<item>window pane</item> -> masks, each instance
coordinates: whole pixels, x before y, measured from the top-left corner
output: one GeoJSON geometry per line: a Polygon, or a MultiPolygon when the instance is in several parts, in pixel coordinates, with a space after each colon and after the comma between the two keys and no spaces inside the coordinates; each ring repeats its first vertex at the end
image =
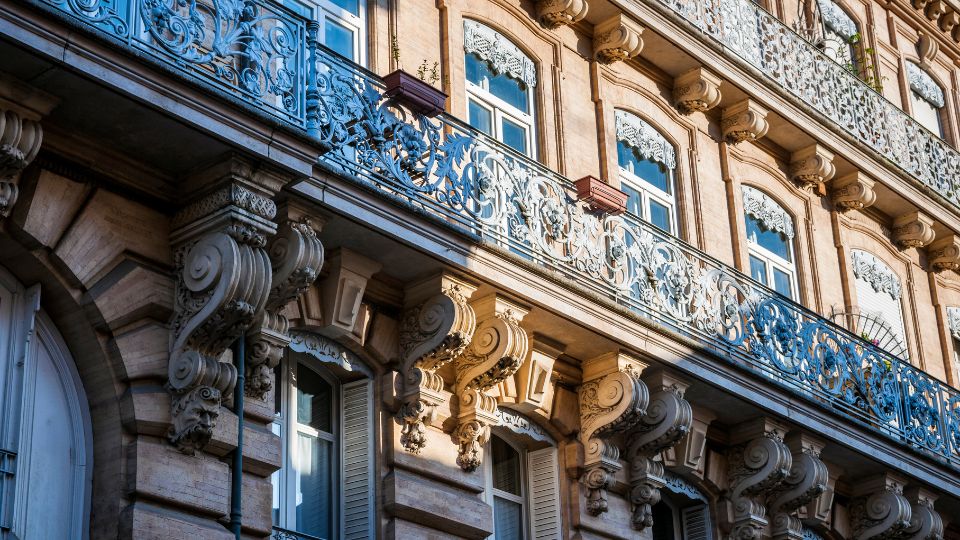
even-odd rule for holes
{"type": "Polygon", "coordinates": [[[774,279],[773,287],[777,292],[785,296],[792,298],[792,287],[790,275],[780,269],[774,268],[773,271],[773,281],[774,279]]]}
{"type": "Polygon", "coordinates": [[[527,154],[527,129],[519,124],[504,118],[502,121],[502,142],[514,149],[523,154],[527,154]]]}
{"type": "Polygon", "coordinates": [[[668,175],[665,169],[660,164],[650,160],[643,159],[636,161],[634,174],[643,179],[650,184],[660,190],[667,193],[672,193],[668,175]]]}
{"type": "Polygon", "coordinates": [[[479,130],[489,135],[492,135],[492,114],[489,110],[472,100],[469,101],[468,110],[469,124],[479,130]]]}
{"type": "Polygon", "coordinates": [[[334,4],[354,14],[355,15],[359,16],[359,0],[329,0],[334,4]]]}
{"type": "Polygon", "coordinates": [[[670,209],[666,206],[652,199],[650,201],[650,222],[665,232],[671,232],[671,222],[670,209]]]}
{"type": "Polygon", "coordinates": [[[297,367],[297,422],[328,433],[332,431],[332,408],[333,392],[331,387],[318,373],[299,363],[297,367]]]}
{"type": "Polygon", "coordinates": [[[324,44],[329,48],[341,55],[355,61],[354,50],[354,34],[352,30],[327,18],[324,31],[324,44]]]}
{"type": "Polygon", "coordinates": [[[627,211],[643,218],[642,204],[642,200],[640,192],[626,184],[621,184],[621,190],[627,194],[628,198],[626,204],[627,211]]]}
{"type": "Polygon", "coordinates": [[[943,136],[942,126],[941,126],[939,109],[915,92],[911,91],[911,95],[914,117],[920,124],[935,134],[941,137],[943,136]]]}
{"type": "Polygon", "coordinates": [[[522,509],[521,504],[498,497],[494,497],[495,537],[499,540],[520,540],[523,538],[522,525],[522,509]]]}
{"type": "Polygon", "coordinates": [[[301,433],[298,437],[297,445],[296,484],[297,488],[296,515],[296,530],[325,539],[332,538],[333,513],[332,442],[315,438],[301,433]]]}
{"type": "Polygon", "coordinates": [[[517,109],[525,113],[529,112],[528,96],[524,86],[521,82],[504,74],[500,74],[490,78],[489,85],[489,89],[491,93],[517,109]]]}
{"type": "Polygon", "coordinates": [[[498,437],[492,437],[493,469],[493,488],[517,495],[521,495],[520,461],[519,457],[519,453],[508,444],[498,437]]]}
{"type": "Polygon", "coordinates": [[[765,285],[767,284],[766,262],[752,255],[750,257],[750,273],[752,278],[765,285]]]}
{"type": "Polygon", "coordinates": [[[745,217],[747,237],[749,241],[761,246],[776,255],[787,261],[792,261],[792,257],[787,238],[780,233],[764,229],[760,222],[750,215],[746,213],[745,217]]]}
{"type": "Polygon", "coordinates": [[[492,76],[487,63],[474,54],[470,53],[465,55],[465,59],[466,79],[471,82],[479,86],[482,86],[484,80],[492,76]]]}

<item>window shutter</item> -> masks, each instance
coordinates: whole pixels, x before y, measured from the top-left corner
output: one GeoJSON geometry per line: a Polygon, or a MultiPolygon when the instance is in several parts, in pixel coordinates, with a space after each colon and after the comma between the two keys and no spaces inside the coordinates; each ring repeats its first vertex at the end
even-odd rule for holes
{"type": "Polygon", "coordinates": [[[343,539],[374,539],[374,470],[372,408],[372,382],[368,379],[345,384],[342,388],[343,417],[342,426],[342,487],[343,539]]]}
{"type": "MultiPolygon", "coordinates": [[[[898,341],[903,347],[898,346],[881,338],[883,342],[879,344],[892,353],[907,359],[908,353],[905,347],[906,343],[905,338],[904,324],[900,299],[893,298],[889,293],[876,291],[871,284],[858,278],[856,284],[857,300],[861,315],[878,316],[888,325],[898,341]]],[[[869,322],[862,320],[858,324],[857,333],[865,333],[872,338],[881,337],[882,331],[878,328],[872,328],[869,322]]]]}
{"type": "Polygon", "coordinates": [[[712,540],[711,527],[710,529],[708,507],[703,504],[681,509],[681,514],[682,536],[683,540],[712,540]]]}
{"type": "Polygon", "coordinates": [[[528,480],[533,540],[561,539],[561,525],[559,491],[557,450],[554,446],[539,450],[528,452],[528,480]]]}

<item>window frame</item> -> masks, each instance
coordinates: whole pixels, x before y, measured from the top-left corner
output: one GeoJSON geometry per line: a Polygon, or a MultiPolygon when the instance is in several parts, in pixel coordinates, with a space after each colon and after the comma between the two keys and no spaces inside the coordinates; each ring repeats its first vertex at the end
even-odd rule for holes
{"type": "Polygon", "coordinates": [[[676,147],[660,130],[636,114],[620,109],[615,109],[616,134],[615,138],[618,176],[621,182],[621,187],[626,186],[639,193],[641,200],[641,213],[638,217],[659,229],[651,220],[651,199],[668,209],[669,217],[669,228],[665,233],[679,237],[680,227],[676,155],[676,147]],[[633,164],[628,161],[628,168],[621,165],[621,143],[627,151],[633,152],[633,157],[638,161],[649,161],[666,172],[666,180],[673,193],[662,190],[633,170],[633,164]],[[672,152],[673,158],[665,157],[661,160],[640,153],[638,146],[630,143],[623,131],[626,123],[636,131],[642,131],[648,147],[659,145],[662,153],[672,152]],[[655,144],[649,140],[654,137],[659,139],[655,144]]]}
{"type": "MultiPolygon", "coordinates": [[[[768,288],[796,302],[801,302],[801,294],[799,284],[799,275],[795,237],[765,225],[762,219],[752,214],[746,207],[746,203],[742,212],[744,236],[747,247],[747,258],[745,266],[749,276],[768,288]],[[773,252],[759,243],[754,235],[749,233],[748,220],[756,222],[759,229],[768,231],[783,236],[791,258],[788,260],[773,252]],[[777,291],[774,278],[776,269],[788,275],[791,290],[789,296],[777,291]],[[755,257],[765,264],[765,280],[761,281],[754,276],[752,260],[755,257]]],[[[793,216],[783,206],[764,191],[749,185],[742,185],[741,190],[742,200],[746,199],[750,191],[756,192],[757,196],[762,197],[766,205],[774,205],[790,222],[790,227],[793,228],[793,216]]]]}
{"type": "Polygon", "coordinates": [[[907,80],[907,93],[909,97],[911,117],[918,123],[936,136],[945,141],[947,140],[948,110],[947,93],[943,85],[930,74],[929,70],[914,61],[906,60],[903,70],[907,80]],[[928,113],[921,116],[917,113],[921,110],[931,111],[936,121],[936,129],[929,124],[928,113]],[[942,102],[937,104],[934,100],[942,102]],[[939,94],[935,96],[930,94],[939,94]]]}
{"type": "MultiPolygon", "coordinates": [[[[674,170],[663,166],[666,170],[667,181],[673,190],[673,194],[664,191],[655,186],[650,182],[632,171],[620,165],[618,160],[618,166],[621,182],[640,194],[642,215],[637,216],[648,223],[655,226],[651,220],[651,210],[650,201],[653,200],[667,208],[669,215],[669,228],[666,232],[674,236],[678,236],[678,214],[676,200],[676,186],[674,170]]],[[[618,154],[619,150],[619,140],[618,142],[618,154]]]]}
{"type": "MultiPolygon", "coordinates": [[[[354,57],[350,60],[362,66],[366,66],[366,15],[367,9],[366,0],[358,0],[358,15],[335,4],[330,0],[310,0],[310,4],[314,11],[314,19],[319,22],[318,41],[326,46],[326,23],[328,19],[335,23],[354,31],[353,47],[354,57]]],[[[334,49],[327,47],[332,51],[334,49]]]]}
{"type": "Polygon", "coordinates": [[[487,540],[496,540],[495,521],[495,496],[520,504],[521,508],[521,527],[523,535],[523,540],[529,540],[533,538],[533,531],[530,516],[530,509],[527,462],[528,456],[528,451],[526,447],[517,443],[510,438],[496,433],[492,433],[484,446],[484,455],[489,457],[484,460],[483,471],[485,489],[483,499],[490,506],[494,513],[492,523],[495,530],[487,540]],[[494,436],[518,453],[520,489],[520,496],[500,490],[494,487],[493,480],[493,455],[492,448],[494,436]]]}
{"type": "MultiPolygon", "coordinates": [[[[849,249],[850,263],[853,270],[853,292],[856,296],[856,306],[860,315],[875,317],[879,316],[894,334],[902,341],[903,355],[900,359],[912,364],[913,362],[908,335],[905,299],[907,292],[900,275],[882,258],[869,251],[859,248],[849,249]],[[876,294],[890,299],[892,309],[899,319],[894,321],[887,320],[882,311],[867,308],[864,304],[866,299],[861,287],[868,288],[876,294]]],[[[897,352],[889,349],[881,344],[879,347],[892,355],[897,356],[897,352]]],[[[859,326],[850,330],[859,335],[863,332],[859,326]]]]}
{"type": "MultiPolygon", "coordinates": [[[[489,89],[489,79],[485,79],[482,84],[478,85],[464,76],[468,110],[467,118],[469,123],[469,105],[472,101],[491,113],[491,133],[486,134],[521,154],[533,159],[537,159],[535,102],[533,88],[529,87],[525,88],[529,113],[525,113],[492,93],[489,89]],[[510,120],[524,128],[526,132],[525,142],[527,152],[521,152],[510,146],[503,139],[503,119],[510,120]]],[[[476,55],[471,52],[465,52],[465,63],[468,55],[476,55]]],[[[486,61],[478,57],[478,61],[487,63],[486,61]]],[[[500,74],[506,76],[510,75],[500,74]]]]}

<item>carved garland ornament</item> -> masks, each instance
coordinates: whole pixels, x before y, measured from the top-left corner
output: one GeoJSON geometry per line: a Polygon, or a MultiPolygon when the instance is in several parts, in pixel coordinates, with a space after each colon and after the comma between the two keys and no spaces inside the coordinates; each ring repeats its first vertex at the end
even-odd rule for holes
{"type": "Polygon", "coordinates": [[[657,130],[641,119],[624,111],[617,110],[615,114],[617,139],[625,143],[636,151],[642,158],[657,162],[671,170],[676,168],[676,156],[674,147],[657,130]]]}
{"type": "Polygon", "coordinates": [[[767,195],[758,189],[744,185],[742,190],[744,209],[745,213],[755,218],[764,229],[779,233],[791,239],[795,236],[794,224],[791,216],[780,205],[767,195]]]}
{"type": "Polygon", "coordinates": [[[943,91],[941,88],[925,70],[918,65],[911,62],[906,62],[906,68],[908,81],[911,89],[936,108],[942,108],[945,104],[943,91]]]}
{"type": "Polygon", "coordinates": [[[524,83],[529,88],[534,88],[537,83],[536,67],[533,61],[508,39],[498,32],[478,22],[471,20],[464,20],[464,49],[466,53],[475,55],[487,62],[492,71],[496,74],[504,74],[524,83]]]}
{"type": "Polygon", "coordinates": [[[899,300],[902,293],[901,285],[898,277],[891,269],[878,259],[869,253],[858,250],[851,250],[851,257],[854,274],[856,278],[866,282],[877,292],[889,294],[894,300],[899,300]]]}

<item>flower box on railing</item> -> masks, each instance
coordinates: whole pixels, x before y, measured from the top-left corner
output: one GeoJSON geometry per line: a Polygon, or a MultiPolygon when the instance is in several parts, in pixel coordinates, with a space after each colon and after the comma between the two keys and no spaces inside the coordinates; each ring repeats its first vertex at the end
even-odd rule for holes
{"type": "Polygon", "coordinates": [[[616,215],[625,212],[628,195],[622,191],[592,176],[587,175],[574,183],[577,190],[578,200],[586,202],[592,210],[599,213],[616,215]]]}
{"type": "Polygon", "coordinates": [[[422,114],[428,117],[433,117],[444,111],[447,97],[445,93],[413,75],[398,69],[385,76],[384,81],[386,88],[385,96],[398,102],[416,113],[422,114]]]}

